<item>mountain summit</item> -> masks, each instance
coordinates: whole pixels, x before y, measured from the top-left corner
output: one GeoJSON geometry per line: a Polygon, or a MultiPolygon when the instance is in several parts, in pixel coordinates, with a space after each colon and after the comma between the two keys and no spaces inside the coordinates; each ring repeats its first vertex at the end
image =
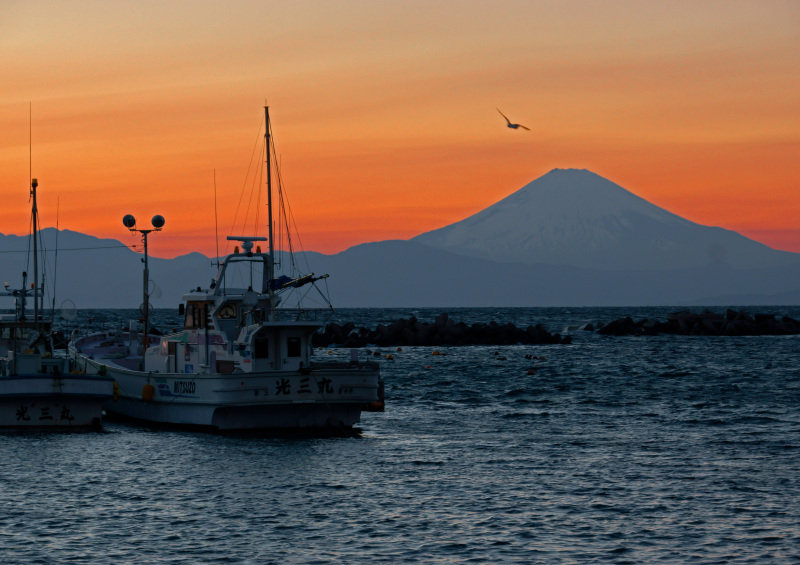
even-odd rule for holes
{"type": "Polygon", "coordinates": [[[616,184],[588,170],[554,169],[486,209],[457,223],[411,238],[417,243],[471,257],[507,263],[567,265],[576,267],[606,270],[654,270],[697,268],[712,264],[725,264],[739,268],[759,268],[798,263],[797,254],[775,250],[729,230],[697,224],[650,203],[616,184]]]}

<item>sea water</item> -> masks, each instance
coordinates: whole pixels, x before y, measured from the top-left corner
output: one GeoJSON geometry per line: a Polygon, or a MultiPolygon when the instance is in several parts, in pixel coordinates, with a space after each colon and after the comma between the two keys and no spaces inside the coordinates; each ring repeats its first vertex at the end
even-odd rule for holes
{"type": "MultiPolygon", "coordinates": [[[[106,422],[101,433],[0,434],[0,560],[4,563],[588,563],[775,563],[800,561],[800,337],[710,337],[688,336],[614,337],[572,330],[572,345],[366,348],[359,355],[381,362],[386,387],[386,413],[364,413],[357,437],[299,438],[225,436],[106,422]]],[[[674,309],[449,309],[454,321],[542,324],[551,332],[625,316],[659,317],[674,309]]],[[[430,323],[440,310],[337,310],[333,320],[372,326],[413,315],[430,323]]],[[[122,322],[132,311],[83,312],[70,324],[112,324],[122,322]]],[[[163,330],[181,324],[175,311],[156,311],[154,319],[163,330]]],[[[349,350],[315,350],[317,359],[349,359],[349,350]]],[[[749,310],[800,317],[796,308],[758,308],[749,310]]]]}

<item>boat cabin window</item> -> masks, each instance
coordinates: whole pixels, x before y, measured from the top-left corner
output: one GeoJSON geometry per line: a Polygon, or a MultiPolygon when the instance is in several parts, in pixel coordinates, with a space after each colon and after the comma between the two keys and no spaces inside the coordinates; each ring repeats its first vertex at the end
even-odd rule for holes
{"type": "Polygon", "coordinates": [[[14,339],[19,339],[24,337],[24,333],[23,328],[3,328],[2,333],[0,337],[5,340],[14,339]]]}
{"type": "Polygon", "coordinates": [[[253,355],[255,359],[269,358],[269,338],[265,336],[259,336],[254,339],[253,346],[253,355]]]}
{"type": "Polygon", "coordinates": [[[184,329],[205,329],[208,325],[208,310],[210,302],[196,302],[194,303],[187,303],[185,311],[185,318],[184,329]]]}
{"type": "Polygon", "coordinates": [[[226,304],[219,308],[217,313],[217,317],[223,319],[231,319],[236,317],[236,304],[226,304]]]}
{"type": "Polygon", "coordinates": [[[287,357],[301,357],[301,337],[288,337],[287,340],[287,357]]]}

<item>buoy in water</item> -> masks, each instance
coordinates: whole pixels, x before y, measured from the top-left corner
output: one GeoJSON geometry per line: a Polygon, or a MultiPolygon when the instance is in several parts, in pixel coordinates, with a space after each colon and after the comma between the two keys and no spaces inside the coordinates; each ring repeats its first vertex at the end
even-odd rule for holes
{"type": "Polygon", "coordinates": [[[527,375],[534,375],[535,373],[534,369],[533,368],[529,368],[527,371],[527,375]]]}
{"type": "Polygon", "coordinates": [[[369,403],[365,406],[363,408],[364,411],[373,412],[385,412],[385,405],[384,401],[378,401],[374,401],[369,403]]]}

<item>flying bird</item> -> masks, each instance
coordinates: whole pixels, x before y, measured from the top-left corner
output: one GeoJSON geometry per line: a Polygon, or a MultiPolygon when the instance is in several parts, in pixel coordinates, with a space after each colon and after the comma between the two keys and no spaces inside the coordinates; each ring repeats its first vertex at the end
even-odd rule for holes
{"type": "Polygon", "coordinates": [[[513,123],[498,109],[497,109],[500,114],[504,117],[507,122],[507,127],[509,128],[516,129],[521,128],[529,131],[531,130],[527,127],[520,124],[513,123]]]}

